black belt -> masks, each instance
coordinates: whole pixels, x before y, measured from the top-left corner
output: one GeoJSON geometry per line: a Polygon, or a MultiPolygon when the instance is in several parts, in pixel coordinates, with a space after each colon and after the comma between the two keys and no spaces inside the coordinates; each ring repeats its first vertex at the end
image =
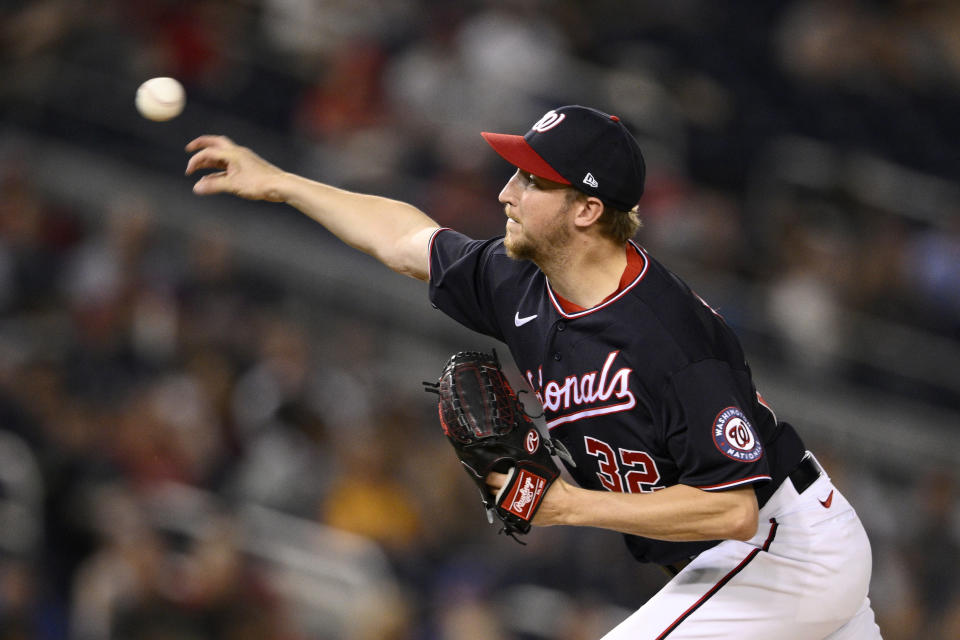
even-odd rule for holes
{"type": "Polygon", "coordinates": [[[820,476],[822,471],[818,464],[811,453],[807,452],[794,470],[788,474],[790,480],[798,494],[801,494],[815,482],[820,476]]]}
{"type": "MultiPolygon", "coordinates": [[[[807,489],[820,477],[822,471],[818,464],[811,453],[807,451],[795,469],[788,474],[788,477],[798,494],[801,494],[807,489]]],[[[694,559],[690,557],[671,564],[659,565],[671,578],[676,575],[694,559]]]]}

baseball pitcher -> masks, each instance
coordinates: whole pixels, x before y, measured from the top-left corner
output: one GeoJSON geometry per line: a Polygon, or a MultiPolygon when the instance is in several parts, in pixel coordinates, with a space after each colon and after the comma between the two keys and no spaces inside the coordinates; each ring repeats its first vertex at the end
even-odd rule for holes
{"type": "Polygon", "coordinates": [[[637,206],[644,189],[645,162],[636,140],[618,117],[582,106],[563,106],[547,112],[523,135],[482,133],[491,147],[517,170],[498,194],[507,218],[504,236],[481,241],[440,226],[417,208],[395,200],[350,192],[287,173],[224,137],[203,135],[189,143],[187,174],[210,169],[193,186],[197,194],[223,193],[290,204],[326,227],[346,243],[379,259],[393,270],[428,282],[431,302],[457,322],[506,343],[521,374],[542,405],[548,434],[532,429],[499,371],[497,355],[467,352],[454,355],[430,388],[437,393],[442,430],[479,488],[488,511],[510,534],[521,537],[533,526],[575,525],[605,528],[622,533],[635,559],[662,566],[672,577],[662,590],[605,636],[605,640],[694,639],[766,640],[879,639],[868,596],[872,552],[861,522],[791,424],[779,419],[757,392],[740,343],[723,318],[632,239],[639,226],[637,206]],[[553,461],[555,454],[576,484],[566,481],[553,461]]]}

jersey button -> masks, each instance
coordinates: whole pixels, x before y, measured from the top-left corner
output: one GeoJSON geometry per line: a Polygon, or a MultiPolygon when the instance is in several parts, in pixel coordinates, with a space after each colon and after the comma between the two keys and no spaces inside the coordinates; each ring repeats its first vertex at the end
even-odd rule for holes
{"type": "Polygon", "coordinates": [[[554,354],[553,357],[555,361],[560,361],[561,359],[561,354],[558,352],[554,354]]]}
{"type": "Polygon", "coordinates": [[[557,326],[557,330],[562,332],[563,331],[565,330],[565,324],[562,322],[558,322],[557,326]]]}

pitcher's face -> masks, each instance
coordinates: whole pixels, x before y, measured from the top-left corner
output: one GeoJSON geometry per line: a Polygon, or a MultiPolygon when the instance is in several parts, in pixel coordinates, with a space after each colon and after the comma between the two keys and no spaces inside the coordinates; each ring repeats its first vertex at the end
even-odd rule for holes
{"type": "Polygon", "coordinates": [[[571,236],[571,222],[569,218],[570,202],[567,196],[569,187],[533,175],[518,169],[499,194],[499,200],[503,205],[507,218],[504,245],[510,257],[520,260],[529,260],[538,263],[552,251],[566,246],[571,236]]]}

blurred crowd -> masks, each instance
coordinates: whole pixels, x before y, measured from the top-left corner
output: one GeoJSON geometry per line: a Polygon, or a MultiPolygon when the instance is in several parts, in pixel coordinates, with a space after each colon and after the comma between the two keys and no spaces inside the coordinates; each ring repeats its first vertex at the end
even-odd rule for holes
{"type": "MultiPolygon", "coordinates": [[[[4,126],[110,154],[151,171],[182,170],[188,135],[249,131],[247,143],[290,169],[339,185],[409,200],[444,224],[481,237],[502,231],[496,195],[509,169],[484,147],[479,130],[522,131],[547,108],[574,101],[617,113],[637,131],[649,170],[640,241],[668,263],[709,274],[728,274],[762,291],[768,323],[762,344],[803,376],[832,376],[960,409],[960,374],[950,367],[939,382],[892,380],[863,365],[856,351],[873,347],[850,313],[905,326],[956,345],[960,321],[960,6],[949,0],[781,0],[745,1],[351,0],[30,0],[0,7],[0,109],[4,126]],[[188,86],[189,108],[166,134],[150,136],[132,111],[132,91],[142,78],[171,74],[188,86]]],[[[106,193],[95,211],[44,191],[32,174],[28,149],[0,160],[0,640],[219,638],[503,640],[598,638],[665,582],[657,569],[635,565],[613,533],[576,530],[537,530],[522,548],[484,524],[478,498],[437,432],[434,413],[414,379],[400,386],[383,361],[386,341],[405,338],[242,262],[215,226],[177,235],[157,224],[158,201],[106,193]],[[282,555],[252,532],[251,505],[266,510],[278,538],[304,526],[308,532],[282,555]],[[339,550],[346,544],[357,561],[335,571],[339,550]],[[325,604],[324,587],[345,600],[340,610],[325,604]]],[[[874,605],[887,640],[960,638],[960,521],[955,470],[922,470],[908,477],[819,446],[817,454],[862,515],[875,547],[874,605]]],[[[757,298],[733,292],[722,308],[731,323],[749,332],[757,298]]]]}

